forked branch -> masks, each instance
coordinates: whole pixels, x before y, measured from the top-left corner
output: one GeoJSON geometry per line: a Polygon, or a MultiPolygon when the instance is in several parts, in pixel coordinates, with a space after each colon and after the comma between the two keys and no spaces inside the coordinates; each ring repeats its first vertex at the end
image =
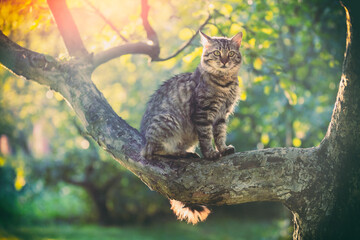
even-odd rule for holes
{"type": "MultiPolygon", "coordinates": [[[[57,63],[49,70],[29,65],[31,71],[37,70],[37,74],[29,75],[18,70],[16,66],[7,65],[18,74],[49,86],[62,94],[71,105],[82,122],[87,131],[96,141],[102,147],[109,152],[125,167],[134,173],[151,188],[170,198],[174,198],[187,202],[193,202],[207,204],[232,204],[251,201],[268,200],[276,200],[286,202],[293,194],[301,191],[313,183],[317,175],[315,166],[318,158],[317,148],[304,149],[290,148],[271,149],[239,153],[221,158],[215,161],[209,161],[205,159],[193,160],[184,159],[175,161],[171,159],[160,159],[150,162],[143,158],[140,154],[143,143],[143,138],[140,133],[129,125],[115,113],[101,93],[92,82],[89,75],[74,67],[57,63]],[[304,171],[301,175],[295,173],[299,171],[304,171]]],[[[31,59],[39,54],[22,48],[1,35],[0,42],[7,47],[11,44],[19,48],[31,59]]],[[[0,55],[14,55],[14,52],[8,52],[0,51],[0,55]]]]}
{"type": "Polygon", "coordinates": [[[94,70],[98,66],[106,62],[123,55],[130,54],[144,54],[150,56],[151,59],[158,59],[159,54],[160,52],[160,48],[158,38],[156,33],[149,23],[148,18],[148,13],[150,8],[147,0],[141,0],[141,16],[144,28],[146,32],[148,41],[146,42],[139,42],[122,44],[118,46],[109,49],[101,52],[95,55],[93,59],[93,64],[94,70]]]}
{"type": "Polygon", "coordinates": [[[155,31],[150,24],[148,18],[150,7],[147,0],[141,0],[141,16],[143,24],[147,37],[148,41],[144,42],[127,43],[109,49],[101,52],[95,55],[93,59],[93,64],[94,68],[106,62],[123,55],[130,54],[144,54],[150,56],[152,61],[165,61],[175,57],[179,54],[186,48],[187,48],[196,37],[198,33],[211,19],[211,15],[209,15],[205,21],[198,29],[192,37],[179,48],[176,52],[169,56],[165,58],[159,57],[160,51],[160,47],[158,37],[155,31]]]}

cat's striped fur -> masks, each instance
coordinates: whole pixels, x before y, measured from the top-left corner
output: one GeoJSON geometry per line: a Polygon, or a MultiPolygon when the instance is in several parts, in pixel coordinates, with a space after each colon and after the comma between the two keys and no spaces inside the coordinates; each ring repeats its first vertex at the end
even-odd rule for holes
{"type": "MultiPolygon", "coordinates": [[[[223,155],[234,153],[234,147],[226,144],[226,125],[228,117],[233,111],[239,95],[239,89],[237,75],[242,59],[239,49],[242,38],[242,32],[229,39],[222,37],[210,37],[200,32],[203,46],[203,52],[201,62],[195,72],[180,74],[166,81],[152,96],[149,101],[141,123],[141,133],[146,137],[146,143],[141,154],[147,159],[153,159],[157,155],[164,155],[168,157],[198,157],[193,151],[195,146],[199,143],[201,152],[204,157],[210,159],[215,159],[223,155]],[[214,138],[215,148],[211,142],[214,138]]],[[[194,224],[201,220],[205,220],[210,211],[204,206],[187,207],[183,204],[175,200],[171,200],[172,208],[178,217],[194,224]]]]}

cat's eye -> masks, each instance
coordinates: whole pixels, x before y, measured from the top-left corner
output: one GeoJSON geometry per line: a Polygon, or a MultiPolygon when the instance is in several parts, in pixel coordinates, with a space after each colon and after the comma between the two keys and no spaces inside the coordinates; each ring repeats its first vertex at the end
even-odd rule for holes
{"type": "Polygon", "coordinates": [[[216,50],[213,52],[215,56],[220,56],[220,51],[216,50]]]}
{"type": "Polygon", "coordinates": [[[230,51],[228,54],[229,57],[233,57],[235,54],[235,52],[234,51],[230,51]]]}

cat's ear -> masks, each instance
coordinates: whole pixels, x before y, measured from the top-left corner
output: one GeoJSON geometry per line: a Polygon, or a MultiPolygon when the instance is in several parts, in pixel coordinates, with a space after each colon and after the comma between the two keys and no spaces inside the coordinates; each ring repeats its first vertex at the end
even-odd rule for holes
{"type": "Polygon", "coordinates": [[[231,43],[232,42],[235,44],[240,48],[242,40],[242,36],[243,36],[242,32],[237,33],[235,36],[234,35],[231,39],[231,43]]]}
{"type": "Polygon", "coordinates": [[[207,36],[207,35],[200,31],[199,31],[201,38],[201,42],[203,46],[203,47],[207,47],[210,43],[212,39],[210,38],[212,37],[207,36]]]}

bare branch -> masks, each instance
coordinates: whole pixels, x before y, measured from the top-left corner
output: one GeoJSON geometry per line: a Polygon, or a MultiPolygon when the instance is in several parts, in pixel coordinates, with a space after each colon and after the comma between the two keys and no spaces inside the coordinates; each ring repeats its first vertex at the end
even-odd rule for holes
{"type": "MultiPolygon", "coordinates": [[[[93,60],[94,68],[114,58],[120,57],[120,56],[128,54],[142,54],[149,55],[152,61],[165,61],[175,57],[183,51],[187,47],[188,47],[198,34],[199,31],[208,23],[211,18],[210,14],[205,21],[191,38],[191,39],[182,46],[173,54],[165,58],[160,58],[159,55],[160,48],[152,41],[151,44],[139,42],[137,43],[131,43],[125,44],[106,50],[95,55],[93,60]]],[[[158,41],[156,34],[151,27],[145,17],[148,13],[142,13],[143,19],[145,23],[144,27],[147,26],[147,36],[154,39],[153,34],[155,34],[155,41],[158,41]]],[[[149,8],[148,6],[147,12],[149,8]]]]}
{"type": "MultiPolygon", "coordinates": [[[[150,7],[147,0],[141,0],[141,16],[144,28],[147,34],[147,40],[148,38],[151,42],[152,40],[152,45],[158,46],[159,44],[158,38],[156,33],[152,27],[151,26],[148,20],[148,15],[150,7]]],[[[160,53],[160,48],[159,51],[160,53]]]]}
{"type": "Polygon", "coordinates": [[[79,33],[78,29],[66,4],[66,0],[47,0],[47,2],[53,15],[59,30],[61,34],[65,44],[68,51],[71,56],[79,57],[80,58],[88,56],[88,53],[83,43],[79,33]]]}
{"type": "Polygon", "coordinates": [[[120,56],[128,54],[144,54],[150,56],[151,60],[158,59],[160,51],[159,43],[156,32],[154,30],[151,26],[148,20],[148,14],[150,7],[148,4],[147,0],[141,0],[141,16],[143,23],[144,28],[146,32],[149,42],[144,43],[146,42],[129,43],[117,46],[99,53],[94,56],[93,60],[93,64],[94,70],[98,66],[114,58],[120,57],[120,56]]]}
{"type": "Polygon", "coordinates": [[[156,59],[158,56],[158,47],[156,46],[141,42],[136,42],[138,43],[129,43],[117,46],[96,54],[95,55],[93,59],[93,64],[94,68],[108,61],[126,54],[142,54],[149,55],[152,59],[156,59]]]}
{"type": "Polygon", "coordinates": [[[128,39],[125,38],[116,27],[111,21],[104,16],[100,10],[93,5],[89,0],[85,0],[85,1],[96,13],[101,18],[112,28],[123,41],[128,42],[128,39]]]}
{"type": "Polygon", "coordinates": [[[191,38],[191,39],[178,49],[175,53],[168,57],[164,58],[159,57],[160,52],[160,48],[158,38],[156,33],[149,23],[148,19],[148,15],[150,7],[147,0],[141,0],[141,16],[143,23],[144,28],[146,32],[149,42],[145,42],[129,43],[117,46],[96,54],[93,59],[93,65],[94,69],[98,66],[108,61],[126,54],[144,54],[150,56],[152,61],[165,61],[177,56],[179,54],[187,47],[191,44],[191,43],[196,37],[199,31],[208,23],[211,18],[210,14],[205,22],[200,26],[198,30],[191,38]]]}
{"type": "Polygon", "coordinates": [[[195,39],[198,34],[207,23],[208,25],[209,20],[211,19],[211,15],[209,15],[207,19],[205,21],[198,29],[194,35],[190,38],[188,42],[184,43],[175,53],[165,58],[152,59],[154,60],[152,61],[165,61],[175,57],[182,52],[185,48],[189,46],[194,39],[195,39]]]}

